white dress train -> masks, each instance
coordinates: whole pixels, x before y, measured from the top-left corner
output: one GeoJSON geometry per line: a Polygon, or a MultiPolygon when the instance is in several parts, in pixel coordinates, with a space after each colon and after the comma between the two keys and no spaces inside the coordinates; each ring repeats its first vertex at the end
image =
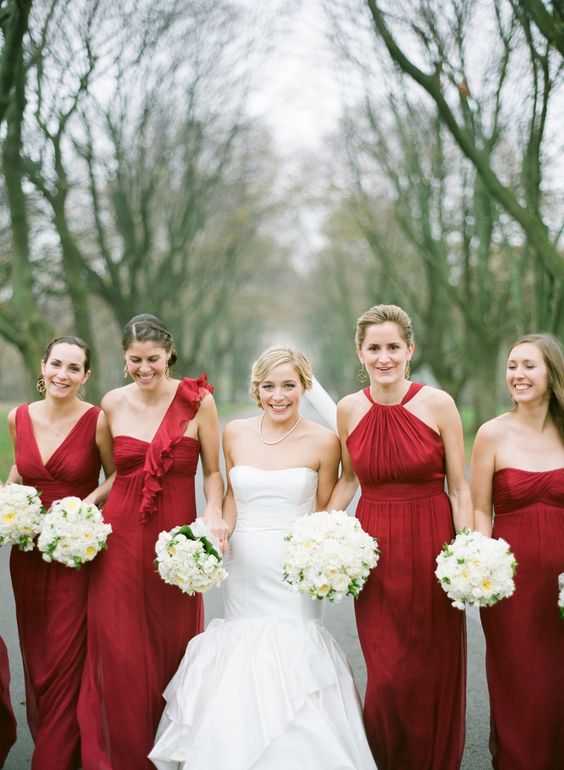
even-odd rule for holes
{"type": "Polygon", "coordinates": [[[375,770],[376,766],[365,737],[360,701],[346,657],[321,621],[323,604],[294,593],[282,581],[283,540],[294,518],[314,509],[318,475],[311,469],[302,467],[271,471],[240,465],[231,469],[230,476],[238,512],[237,525],[224,563],[229,575],[224,584],[225,620],[212,620],[205,632],[191,640],[178,670],[164,692],[166,705],[158,728],[155,745],[149,756],[158,770],[302,770],[375,770]]]}

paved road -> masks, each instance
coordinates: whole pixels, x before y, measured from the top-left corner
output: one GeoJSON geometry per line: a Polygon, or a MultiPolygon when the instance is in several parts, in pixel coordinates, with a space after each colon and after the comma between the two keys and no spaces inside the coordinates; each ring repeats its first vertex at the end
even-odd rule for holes
{"type": "MultiPolygon", "coordinates": [[[[488,770],[491,766],[487,749],[488,721],[489,717],[483,661],[484,657],[484,642],[477,615],[473,614],[468,617],[468,686],[467,737],[464,758],[461,770],[488,770]]],[[[25,721],[22,668],[18,645],[13,601],[11,591],[8,567],[9,548],[0,548],[0,632],[9,648],[12,678],[12,699],[18,721],[18,739],[7,760],[3,770],[29,770],[31,766],[32,743],[25,721]]],[[[355,629],[352,600],[345,600],[339,605],[327,605],[324,622],[348,656],[360,692],[364,691],[366,677],[364,665],[355,629]]],[[[206,621],[222,615],[221,591],[217,590],[205,595],[206,621]]]]}

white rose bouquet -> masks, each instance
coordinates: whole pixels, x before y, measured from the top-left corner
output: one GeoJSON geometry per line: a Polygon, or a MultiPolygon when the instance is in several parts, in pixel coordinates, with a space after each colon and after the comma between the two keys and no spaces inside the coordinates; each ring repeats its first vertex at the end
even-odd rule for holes
{"type": "Polygon", "coordinates": [[[228,576],[223,566],[223,561],[219,545],[202,519],[198,519],[193,524],[174,527],[173,530],[160,532],[155,548],[157,556],[155,560],[159,574],[166,583],[176,586],[189,595],[205,591],[219,584],[228,576]]]}
{"type": "Polygon", "coordinates": [[[37,546],[46,562],[57,561],[69,567],[78,568],[84,563],[92,560],[100,550],[107,547],[107,538],[112,530],[111,525],[104,522],[101,512],[94,504],[88,503],[75,496],[69,496],[54,502],[44,517],[37,546]]]}
{"type": "Polygon", "coordinates": [[[285,539],[287,543],[283,567],[283,580],[289,584],[292,590],[309,596],[313,599],[327,598],[332,602],[340,602],[344,596],[350,595],[357,598],[369,575],[371,569],[375,567],[379,558],[378,542],[362,529],[358,520],[342,511],[321,511],[306,514],[295,521],[285,539]]]}
{"type": "Polygon", "coordinates": [[[564,573],[561,573],[558,578],[559,595],[558,602],[559,609],[561,618],[564,619],[564,573]]]}
{"type": "Polygon", "coordinates": [[[19,484],[11,483],[0,487],[0,545],[16,545],[23,551],[31,551],[34,546],[34,540],[41,527],[43,508],[38,492],[34,487],[19,484]]]}
{"type": "Polygon", "coordinates": [[[435,573],[441,585],[451,600],[454,607],[464,610],[466,605],[477,607],[488,607],[513,594],[515,589],[514,576],[517,564],[506,540],[489,538],[477,531],[462,530],[449,544],[444,545],[442,551],[436,558],[437,566],[435,573]]]}

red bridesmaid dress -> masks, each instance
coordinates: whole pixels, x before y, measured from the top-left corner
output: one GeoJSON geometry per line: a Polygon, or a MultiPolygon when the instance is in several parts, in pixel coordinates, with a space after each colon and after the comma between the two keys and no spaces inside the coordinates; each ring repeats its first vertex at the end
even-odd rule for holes
{"type": "MultiPolygon", "coordinates": [[[[77,570],[43,560],[39,551],[23,552],[14,546],[11,552],[10,567],[16,607],[16,615],[25,676],[26,706],[29,726],[35,745],[31,770],[75,770],[80,767],[80,737],[76,710],[86,650],[86,614],[88,566],[77,570]]],[[[95,439],[99,408],[93,406],[81,416],[70,432],[44,465],[41,459],[27,405],[20,405],[16,411],[16,466],[24,484],[37,487],[46,508],[55,500],[71,495],[83,498],[98,486],[101,462],[95,439]]]]}
{"type": "Polygon", "coordinates": [[[452,606],[434,575],[435,559],[444,542],[450,541],[454,535],[450,502],[444,490],[444,449],[440,436],[404,406],[423,386],[413,382],[400,405],[380,405],[373,401],[368,387],[363,391],[372,405],[349,436],[347,444],[362,493],[356,514],[365,530],[377,538],[381,551],[380,560],[356,602],[356,617],[359,637],[367,668],[367,685],[364,710],[366,732],[379,770],[458,770],[462,759],[465,731],[466,640],[464,614],[452,606]]]}
{"type": "Polygon", "coordinates": [[[491,718],[490,747],[495,770],[562,770],[564,766],[564,624],[557,607],[558,575],[564,571],[564,468],[542,472],[533,472],[506,468],[496,472],[493,481],[494,524],[492,536],[504,538],[510,545],[518,563],[514,595],[492,607],[480,610],[486,641],[486,669],[490,699],[491,718]]]}
{"type": "Polygon", "coordinates": [[[79,718],[83,735],[83,770],[140,770],[154,768],[147,755],[152,747],[157,726],[165,703],[161,694],[178,666],[190,639],[204,628],[201,595],[187,596],[176,587],[164,583],[155,570],[155,544],[160,532],[193,521],[196,515],[194,478],[199,456],[199,441],[183,435],[188,423],[195,415],[203,397],[213,390],[204,375],[196,380],[186,378],[181,381],[176,394],[156,434],[150,443],[125,435],[114,436],[114,457],[117,474],[104,511],[105,519],[112,524],[113,531],[108,549],[93,563],[88,602],[88,655],[79,708],[79,718]]]}
{"type": "Polygon", "coordinates": [[[0,636],[0,768],[3,767],[5,761],[11,747],[16,742],[16,722],[11,704],[9,688],[10,679],[8,655],[6,645],[0,636]]]}

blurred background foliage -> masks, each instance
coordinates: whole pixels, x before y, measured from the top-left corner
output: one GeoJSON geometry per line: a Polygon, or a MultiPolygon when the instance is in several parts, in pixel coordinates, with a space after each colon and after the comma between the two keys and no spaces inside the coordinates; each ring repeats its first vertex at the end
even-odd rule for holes
{"type": "Polygon", "coordinates": [[[560,3],[520,0],[318,0],[337,70],[348,72],[356,87],[343,95],[342,118],[314,154],[298,157],[290,170],[277,150],[267,123],[247,108],[274,47],[285,44],[282,31],[300,4],[212,0],[0,0],[0,356],[0,400],[12,402],[31,397],[44,345],[53,335],[76,333],[88,340],[94,352],[90,399],[121,383],[121,327],[136,312],[155,312],[174,330],[179,356],[177,374],[208,373],[220,402],[246,401],[249,366],[263,346],[281,340],[299,344],[312,358],[317,376],[336,398],[359,386],[353,338],[356,318],[372,303],[400,303],[413,317],[416,341],[415,378],[441,385],[457,399],[471,428],[494,414],[504,404],[503,364],[508,344],[523,332],[545,330],[563,337],[564,223],[563,108],[564,20],[560,3]]]}

